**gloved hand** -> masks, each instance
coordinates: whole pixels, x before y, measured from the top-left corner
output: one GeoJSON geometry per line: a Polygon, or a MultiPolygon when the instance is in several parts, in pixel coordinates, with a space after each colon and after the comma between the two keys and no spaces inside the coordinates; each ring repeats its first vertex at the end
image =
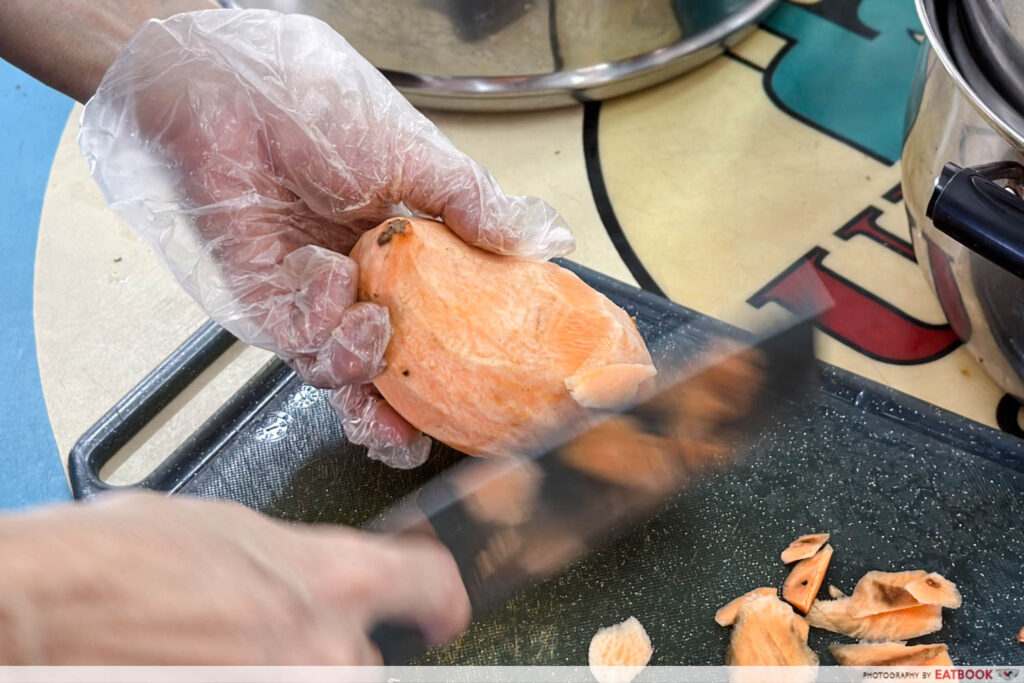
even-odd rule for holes
{"type": "Polygon", "coordinates": [[[451,639],[468,623],[470,604],[452,556],[435,541],[421,537],[387,538],[340,527],[290,525],[264,517],[237,504],[145,493],[110,494],[93,503],[55,506],[30,513],[0,517],[0,665],[132,664],[149,665],[380,665],[380,653],[366,635],[380,621],[415,623],[434,645],[451,639]]]}
{"type": "Polygon", "coordinates": [[[415,467],[427,458],[430,443],[389,407],[367,382],[383,369],[383,355],[391,333],[386,309],[370,303],[356,303],[357,266],[346,255],[362,232],[392,215],[414,214],[440,218],[467,242],[500,253],[545,259],[570,252],[573,238],[554,209],[536,198],[505,195],[490,174],[458,150],[337,33],[315,18],[263,11],[210,10],[147,23],[123,51],[84,110],[79,144],[109,204],[154,247],[180,282],[214,319],[244,341],[277,352],[312,385],[336,390],[333,401],[350,440],[370,446],[370,455],[397,467],[415,467]]]}

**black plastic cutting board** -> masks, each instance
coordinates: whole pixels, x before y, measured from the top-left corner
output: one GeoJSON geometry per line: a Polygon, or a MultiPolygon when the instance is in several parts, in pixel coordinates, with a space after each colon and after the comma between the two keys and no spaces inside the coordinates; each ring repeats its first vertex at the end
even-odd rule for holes
{"type": "MultiPolygon", "coordinates": [[[[1024,442],[823,363],[820,394],[790,419],[763,434],[741,466],[690,487],[665,513],[549,581],[524,592],[500,610],[473,624],[455,644],[431,652],[418,663],[497,665],[585,664],[590,638],[597,629],[634,615],[645,625],[655,647],[653,665],[720,665],[729,634],[712,620],[718,606],[756,586],[780,586],[787,572],[778,559],[781,549],[802,533],[829,531],[836,551],[827,580],[848,593],[865,571],[922,568],[940,572],[958,584],[965,598],[962,610],[946,611],[943,631],[915,642],[946,642],[957,664],[1024,664],[1024,649],[1014,639],[1024,620],[1024,442]]],[[[462,456],[438,444],[428,464],[411,471],[392,470],[370,460],[346,440],[323,392],[304,386],[286,366],[274,360],[141,484],[174,493],[234,500],[271,515],[305,522],[363,525],[389,505],[462,456]]],[[[231,336],[211,323],[203,328],[78,441],[68,460],[75,496],[90,497],[108,488],[97,477],[101,466],[199,372],[231,344],[231,336]]],[[[564,263],[634,316],[657,360],[699,349],[713,333],[741,334],[726,325],[576,265],[564,263]]],[[[812,628],[810,643],[828,665],[827,644],[850,640],[812,628]]]]}

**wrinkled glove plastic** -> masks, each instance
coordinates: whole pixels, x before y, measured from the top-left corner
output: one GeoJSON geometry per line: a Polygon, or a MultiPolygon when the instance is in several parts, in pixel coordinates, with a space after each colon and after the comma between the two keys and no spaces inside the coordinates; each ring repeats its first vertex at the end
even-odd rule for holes
{"type": "Polygon", "coordinates": [[[346,256],[361,233],[395,214],[439,217],[467,242],[495,252],[544,259],[570,252],[573,238],[556,211],[537,198],[506,195],[487,171],[458,150],[337,33],[315,18],[257,10],[209,10],[147,23],[125,48],[84,110],[79,141],[91,172],[112,208],[157,251],[173,274],[209,315],[243,341],[277,352],[311,385],[336,390],[333,402],[350,440],[369,446],[371,456],[403,469],[421,464],[429,454],[429,441],[393,411],[367,382],[384,368],[384,354],[391,332],[386,309],[367,303],[356,304],[357,266],[346,256]]]}

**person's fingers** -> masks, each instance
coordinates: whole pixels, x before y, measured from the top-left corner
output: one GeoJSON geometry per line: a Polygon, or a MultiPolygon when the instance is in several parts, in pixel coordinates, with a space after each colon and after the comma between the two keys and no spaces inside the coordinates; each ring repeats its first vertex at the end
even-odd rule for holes
{"type": "Polygon", "coordinates": [[[336,102],[304,125],[287,118],[274,121],[269,130],[277,143],[268,149],[275,169],[279,169],[289,189],[316,213],[337,224],[340,231],[363,231],[391,217],[411,213],[441,219],[467,242],[495,252],[541,258],[565,255],[573,249],[573,237],[556,210],[538,198],[506,195],[489,172],[453,145],[440,130],[385,83],[372,95],[379,107],[353,107],[337,82],[310,77],[311,85],[329,101],[336,102]],[[311,130],[315,130],[319,146],[311,143],[311,130]],[[335,115],[340,110],[347,110],[345,118],[335,115]]]}
{"type": "Polygon", "coordinates": [[[322,344],[316,355],[296,357],[289,363],[307,383],[315,387],[331,389],[354,383],[366,383],[382,372],[386,364],[384,356],[392,332],[387,308],[371,303],[356,303],[345,310],[328,340],[322,344]]]}
{"type": "Polygon", "coordinates": [[[544,259],[565,255],[574,249],[574,239],[564,221],[550,205],[535,197],[506,195],[489,172],[457,149],[431,124],[429,129],[419,130],[399,156],[401,201],[414,212],[438,217],[467,242],[495,252],[544,259]]]}
{"type": "Polygon", "coordinates": [[[428,643],[434,645],[447,642],[455,637],[469,622],[471,611],[469,599],[453,555],[436,541],[428,538],[397,537],[388,541],[385,553],[391,559],[378,565],[382,585],[391,586],[390,590],[377,591],[372,594],[368,605],[371,624],[388,621],[412,620],[421,628],[428,643]]]}
{"type": "Polygon", "coordinates": [[[420,432],[394,410],[380,395],[372,384],[354,384],[339,388],[332,394],[331,403],[341,420],[346,437],[352,442],[367,447],[369,457],[399,469],[408,469],[417,467],[425,462],[429,455],[431,447],[431,439],[420,432]]]}
{"type": "Polygon", "coordinates": [[[340,324],[347,309],[355,302],[358,279],[358,268],[354,261],[333,251],[310,245],[294,250],[282,260],[280,269],[268,275],[287,295],[270,303],[282,307],[280,314],[267,316],[273,322],[272,332],[277,338],[281,351],[288,354],[318,353],[329,340],[333,332],[340,324]]]}
{"type": "Polygon", "coordinates": [[[435,540],[426,537],[406,536],[392,537],[353,533],[349,530],[317,529],[315,542],[320,546],[318,566],[311,568],[312,586],[327,602],[359,620],[367,632],[384,622],[411,624],[419,627],[428,643],[432,645],[447,642],[460,632],[470,620],[470,603],[457,566],[450,552],[435,540]]]}

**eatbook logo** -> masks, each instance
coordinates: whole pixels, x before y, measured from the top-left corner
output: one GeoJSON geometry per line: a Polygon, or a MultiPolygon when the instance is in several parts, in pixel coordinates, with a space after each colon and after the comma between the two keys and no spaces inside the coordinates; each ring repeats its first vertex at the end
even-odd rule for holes
{"type": "Polygon", "coordinates": [[[935,670],[935,680],[977,681],[992,680],[1013,681],[1021,680],[1021,671],[1020,667],[994,668],[959,668],[941,668],[935,670]]]}

